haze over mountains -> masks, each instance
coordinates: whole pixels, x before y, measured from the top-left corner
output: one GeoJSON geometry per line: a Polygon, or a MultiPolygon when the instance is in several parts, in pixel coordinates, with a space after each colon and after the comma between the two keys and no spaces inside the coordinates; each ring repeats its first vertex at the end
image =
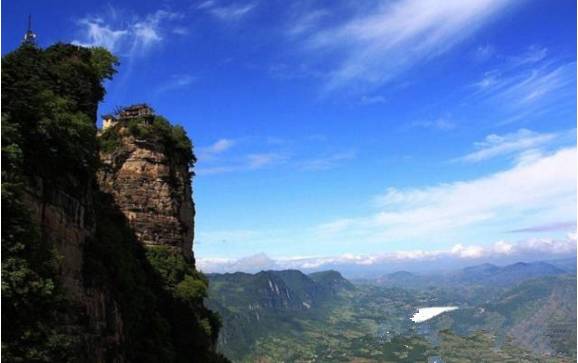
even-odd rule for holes
{"type": "Polygon", "coordinates": [[[206,258],[200,257],[197,262],[201,270],[207,273],[243,272],[254,273],[265,270],[297,269],[306,272],[311,272],[327,270],[336,270],[349,278],[373,278],[388,273],[403,271],[418,273],[428,273],[443,270],[454,270],[483,264],[508,265],[521,261],[530,262],[547,261],[553,265],[566,270],[575,266],[576,254],[576,239],[575,235],[569,235],[566,240],[554,241],[536,241],[531,248],[519,248],[506,253],[481,253],[475,249],[467,249],[436,253],[413,252],[372,256],[356,255],[346,255],[331,257],[312,257],[272,258],[262,253],[238,259],[212,258],[206,258]]]}
{"type": "Polygon", "coordinates": [[[575,272],[576,261],[572,259],[566,259],[549,263],[540,261],[527,263],[525,262],[518,262],[514,264],[503,266],[498,266],[493,264],[487,263],[464,268],[456,271],[415,274],[405,271],[400,271],[383,275],[375,279],[376,282],[385,286],[395,286],[407,288],[414,287],[439,286],[451,286],[472,285],[505,287],[512,286],[529,279],[546,276],[555,276],[575,272]],[[565,268],[557,267],[556,264],[567,267],[565,268]],[[574,266],[570,265],[573,260],[574,266]]]}

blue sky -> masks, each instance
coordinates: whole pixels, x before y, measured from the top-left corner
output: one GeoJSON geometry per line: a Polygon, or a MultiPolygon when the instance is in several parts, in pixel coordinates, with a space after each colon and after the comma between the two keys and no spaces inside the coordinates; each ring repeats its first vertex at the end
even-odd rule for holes
{"type": "Polygon", "coordinates": [[[140,1],[123,0],[114,2],[41,1],[3,2],[2,54],[17,47],[25,30],[28,12],[33,14],[34,30],[42,47],[58,41],[105,46],[120,57],[119,74],[107,85],[108,93],[100,109],[104,115],[118,105],[147,102],[172,121],[184,125],[193,141],[198,159],[193,192],[197,208],[195,253],[203,269],[210,270],[249,255],[248,264],[268,259],[314,265],[326,261],[352,261],[363,264],[399,259],[419,259],[444,255],[463,259],[517,254],[529,250],[554,256],[576,252],[576,2],[570,1],[446,0],[331,1],[277,0],[140,1]]]}

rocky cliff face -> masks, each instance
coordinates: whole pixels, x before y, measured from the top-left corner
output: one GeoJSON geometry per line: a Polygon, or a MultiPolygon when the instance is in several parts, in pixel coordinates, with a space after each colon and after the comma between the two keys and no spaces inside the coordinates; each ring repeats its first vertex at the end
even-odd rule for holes
{"type": "MultiPolygon", "coordinates": [[[[110,360],[111,352],[120,351],[125,339],[123,325],[123,321],[117,301],[106,286],[87,286],[84,276],[85,272],[85,250],[90,243],[95,243],[95,191],[90,183],[80,181],[69,175],[70,185],[55,186],[38,177],[32,178],[24,196],[24,201],[31,213],[31,219],[38,227],[41,240],[53,243],[60,260],[58,271],[59,281],[66,292],[73,310],[64,315],[68,332],[74,334],[82,341],[84,361],[104,362],[110,360]]],[[[123,354],[114,354],[113,362],[125,362],[123,354]]]]}
{"type": "Polygon", "coordinates": [[[178,250],[189,259],[193,260],[192,245],[194,234],[194,219],[195,211],[192,199],[191,176],[188,164],[170,157],[162,144],[136,138],[127,134],[127,130],[121,126],[114,131],[122,135],[119,145],[113,152],[101,152],[102,165],[98,174],[98,182],[101,190],[111,194],[115,202],[127,218],[139,241],[145,245],[163,245],[178,250]]]}
{"type": "Polygon", "coordinates": [[[194,206],[192,200],[189,169],[195,161],[191,142],[184,129],[153,113],[127,112],[141,110],[143,105],[125,109],[116,116],[120,121],[97,137],[95,112],[105,93],[103,82],[115,73],[116,58],[103,48],[87,48],[66,44],[57,44],[46,49],[25,45],[2,58],[2,207],[5,212],[2,219],[2,354],[5,361],[102,362],[227,362],[214,351],[220,324],[217,316],[204,306],[208,281],[195,269],[192,253],[194,206]]]}

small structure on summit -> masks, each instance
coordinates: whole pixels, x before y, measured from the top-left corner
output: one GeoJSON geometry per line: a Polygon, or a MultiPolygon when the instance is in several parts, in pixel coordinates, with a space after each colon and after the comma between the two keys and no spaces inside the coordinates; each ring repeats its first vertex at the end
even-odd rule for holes
{"type": "Polygon", "coordinates": [[[31,15],[29,15],[28,20],[28,28],[23,38],[23,40],[22,44],[25,45],[30,45],[35,46],[36,44],[36,39],[37,35],[32,31],[32,24],[31,15]]]}
{"type": "Polygon", "coordinates": [[[131,119],[140,119],[143,124],[151,124],[154,119],[154,111],[149,105],[142,103],[144,104],[137,104],[121,108],[116,111],[115,114],[108,114],[103,116],[103,130],[116,125],[121,122],[125,122],[131,119]]]}
{"type": "Polygon", "coordinates": [[[125,107],[119,112],[119,118],[124,119],[135,118],[139,117],[148,118],[154,115],[154,111],[151,107],[146,104],[137,104],[125,107]]]}

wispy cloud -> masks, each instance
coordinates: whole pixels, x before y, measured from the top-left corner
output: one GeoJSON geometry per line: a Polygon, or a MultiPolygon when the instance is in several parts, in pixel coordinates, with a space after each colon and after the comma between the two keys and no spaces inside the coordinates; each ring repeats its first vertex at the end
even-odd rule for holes
{"type": "Polygon", "coordinates": [[[113,52],[117,51],[120,46],[130,34],[129,30],[121,29],[114,30],[100,18],[83,18],[77,22],[83,28],[84,36],[84,40],[75,40],[71,43],[86,46],[99,46],[104,47],[113,52]]]}
{"type": "Polygon", "coordinates": [[[235,140],[225,138],[221,138],[211,145],[199,148],[197,157],[198,156],[199,161],[208,160],[217,156],[230,149],[238,142],[235,140]]]}
{"type": "Polygon", "coordinates": [[[300,169],[308,171],[316,171],[327,170],[332,169],[338,167],[342,163],[353,159],[357,156],[355,151],[344,152],[336,153],[326,156],[319,158],[304,161],[300,163],[300,169]]]}
{"type": "Polygon", "coordinates": [[[338,59],[327,83],[327,89],[333,89],[355,86],[378,86],[390,80],[416,64],[427,61],[444,53],[468,37],[513,1],[475,0],[471,1],[451,0],[441,2],[433,0],[399,0],[397,1],[379,1],[376,7],[357,12],[355,17],[340,24],[308,34],[306,45],[310,51],[326,54],[331,51],[338,59]]]}
{"type": "Polygon", "coordinates": [[[246,172],[281,166],[298,171],[319,171],[333,169],[339,167],[344,163],[355,158],[357,154],[355,150],[347,150],[328,152],[317,151],[327,147],[327,138],[322,135],[311,135],[300,140],[279,139],[274,137],[260,138],[251,138],[231,139],[223,138],[210,145],[198,148],[198,154],[199,163],[195,171],[199,175],[212,175],[239,172],[246,172]],[[235,154],[227,152],[235,146],[235,154]]]}
{"type": "Polygon", "coordinates": [[[496,52],[494,46],[487,44],[482,46],[478,46],[475,51],[474,54],[474,59],[478,62],[484,62],[488,60],[494,56],[496,52]]]}
{"type": "Polygon", "coordinates": [[[248,153],[239,149],[235,154],[228,153],[233,147],[240,146],[242,140],[237,140],[225,138],[221,138],[212,144],[204,147],[200,147],[198,153],[199,165],[196,171],[196,175],[211,175],[235,172],[242,172],[258,170],[269,167],[276,164],[282,163],[287,160],[286,155],[280,152],[258,152],[248,153]]]}
{"type": "Polygon", "coordinates": [[[576,86],[576,63],[550,57],[546,48],[533,46],[518,56],[502,56],[503,62],[494,68],[485,72],[482,77],[470,85],[474,89],[473,102],[494,109],[495,118],[504,118],[498,123],[503,124],[530,119],[545,114],[555,112],[560,113],[565,111],[569,114],[575,110],[576,86]]]}
{"type": "Polygon", "coordinates": [[[308,9],[305,14],[296,17],[291,24],[288,30],[288,33],[293,36],[302,34],[312,30],[318,27],[320,20],[329,15],[329,11],[325,9],[321,9],[311,10],[308,9]]]}
{"type": "Polygon", "coordinates": [[[536,63],[541,61],[545,59],[549,52],[547,48],[538,46],[536,45],[532,45],[522,54],[518,56],[511,57],[511,61],[514,66],[519,66],[536,63]]]}
{"type": "Polygon", "coordinates": [[[414,128],[418,128],[433,129],[445,131],[453,130],[457,125],[452,121],[446,118],[436,118],[438,119],[431,120],[419,121],[415,121],[409,124],[409,127],[414,128]]]}
{"type": "MultiPolygon", "coordinates": [[[[526,129],[521,129],[512,133],[502,135],[492,134],[488,135],[483,141],[474,143],[477,150],[455,160],[470,163],[474,163],[490,159],[501,156],[510,156],[514,155],[518,156],[523,152],[522,156],[528,156],[527,152],[532,151],[536,154],[546,145],[551,145],[555,141],[559,141],[567,136],[571,136],[569,132],[559,133],[539,133],[526,129]]],[[[575,130],[573,130],[571,135],[575,135],[575,130]]]]}
{"type": "Polygon", "coordinates": [[[156,94],[159,94],[180,89],[186,88],[192,84],[196,81],[196,77],[192,75],[188,74],[175,74],[170,77],[165,83],[159,86],[156,90],[156,94]]]}
{"type": "Polygon", "coordinates": [[[246,16],[256,8],[257,4],[256,2],[240,3],[222,4],[217,1],[209,0],[200,4],[197,8],[201,10],[205,11],[217,18],[223,21],[238,21],[246,16]]]}
{"type": "Polygon", "coordinates": [[[282,161],[287,158],[281,154],[271,152],[273,153],[265,153],[251,154],[247,156],[247,161],[248,161],[247,165],[249,169],[258,169],[278,162],[282,161]]]}
{"type": "Polygon", "coordinates": [[[476,179],[420,188],[389,188],[386,193],[374,198],[381,211],[365,217],[345,218],[317,226],[317,237],[321,239],[362,240],[369,242],[387,242],[401,239],[430,240],[433,233],[439,237],[466,231],[470,228],[490,225],[494,223],[503,222],[504,218],[522,220],[564,219],[576,215],[576,148],[566,148],[549,155],[544,155],[528,163],[517,164],[510,169],[476,179]]]}
{"type": "MultiPolygon", "coordinates": [[[[109,5],[106,15],[98,16],[88,16],[78,20],[80,38],[72,41],[71,43],[89,47],[96,46],[105,47],[115,54],[123,56],[132,56],[145,54],[149,50],[163,41],[166,33],[173,31],[173,22],[182,18],[181,14],[164,10],[160,10],[144,16],[138,16],[131,14],[122,14],[119,10],[109,5]]],[[[174,29],[180,29],[181,35],[185,28],[179,26],[174,29]]]]}
{"type": "Polygon", "coordinates": [[[569,63],[554,67],[554,68],[546,66],[531,69],[521,74],[517,72],[508,75],[500,76],[494,73],[490,74],[478,83],[486,94],[489,94],[490,98],[499,102],[506,102],[507,105],[524,107],[537,102],[554,93],[570,85],[575,84],[575,63],[569,63]]]}
{"type": "Polygon", "coordinates": [[[235,160],[225,162],[225,164],[208,166],[201,166],[196,169],[196,175],[211,175],[235,172],[240,172],[253,171],[270,167],[274,165],[283,163],[287,160],[287,156],[281,153],[269,152],[267,153],[254,153],[235,158],[235,160]]]}
{"type": "Polygon", "coordinates": [[[563,222],[556,222],[547,224],[543,224],[514,230],[508,231],[511,233],[527,233],[544,232],[561,231],[576,230],[576,221],[565,221],[563,222]]]}
{"type": "Polygon", "coordinates": [[[360,103],[363,105],[370,105],[381,104],[386,103],[387,99],[383,96],[377,95],[373,96],[362,96],[360,103]]]}

